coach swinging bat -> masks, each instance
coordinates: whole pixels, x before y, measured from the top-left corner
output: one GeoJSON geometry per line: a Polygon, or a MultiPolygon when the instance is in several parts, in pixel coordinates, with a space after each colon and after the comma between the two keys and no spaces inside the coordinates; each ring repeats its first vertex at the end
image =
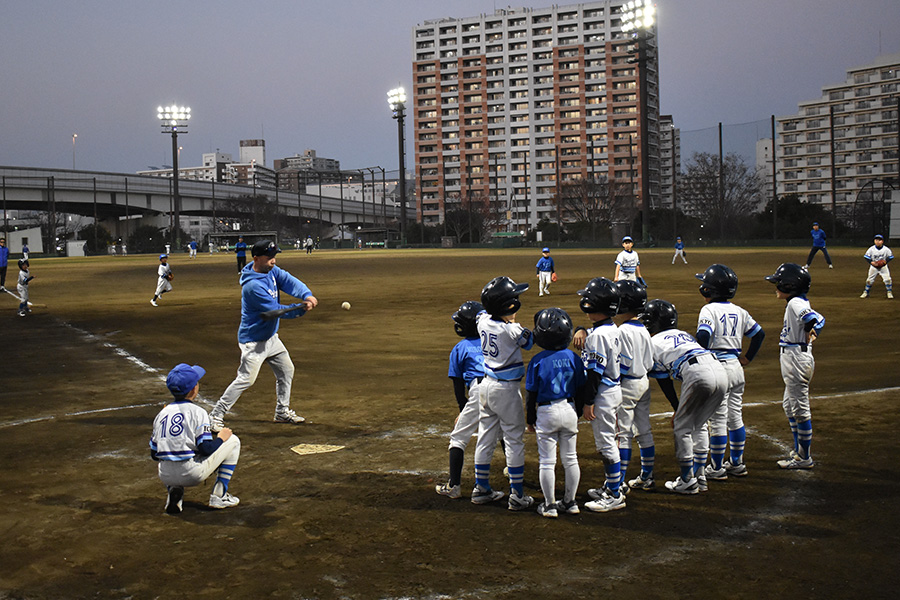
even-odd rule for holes
{"type": "Polygon", "coordinates": [[[260,313],[260,317],[266,321],[278,318],[287,313],[295,311],[302,311],[301,316],[307,312],[306,304],[298,306],[267,311],[260,313]]]}

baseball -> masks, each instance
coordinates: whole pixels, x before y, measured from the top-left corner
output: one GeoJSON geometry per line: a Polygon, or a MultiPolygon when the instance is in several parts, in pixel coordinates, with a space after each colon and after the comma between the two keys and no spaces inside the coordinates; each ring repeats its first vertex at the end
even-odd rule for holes
{"type": "Polygon", "coordinates": [[[351,305],[349,302],[345,301],[341,304],[341,308],[345,310],[349,310],[351,309],[351,305]]]}

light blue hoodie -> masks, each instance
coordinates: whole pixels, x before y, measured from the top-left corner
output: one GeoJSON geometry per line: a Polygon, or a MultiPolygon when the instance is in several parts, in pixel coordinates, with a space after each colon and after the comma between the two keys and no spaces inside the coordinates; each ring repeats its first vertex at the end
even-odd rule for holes
{"type": "MultiPolygon", "coordinates": [[[[269,273],[260,273],[253,270],[253,262],[243,268],[240,274],[240,283],[242,287],[242,300],[241,321],[238,333],[239,343],[266,341],[278,331],[279,319],[264,320],[260,317],[260,313],[271,310],[301,306],[301,304],[282,305],[279,301],[280,291],[303,300],[313,295],[311,290],[302,282],[287,272],[275,265],[269,273]]],[[[283,315],[279,318],[297,318],[306,313],[303,308],[283,315]]]]}

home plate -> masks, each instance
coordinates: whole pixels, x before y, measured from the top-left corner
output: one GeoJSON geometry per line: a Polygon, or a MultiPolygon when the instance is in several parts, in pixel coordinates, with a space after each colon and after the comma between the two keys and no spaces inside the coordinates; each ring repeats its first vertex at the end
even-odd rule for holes
{"type": "Polygon", "coordinates": [[[291,450],[300,455],[306,455],[333,452],[344,448],[344,446],[321,444],[299,444],[292,447],[291,450]]]}

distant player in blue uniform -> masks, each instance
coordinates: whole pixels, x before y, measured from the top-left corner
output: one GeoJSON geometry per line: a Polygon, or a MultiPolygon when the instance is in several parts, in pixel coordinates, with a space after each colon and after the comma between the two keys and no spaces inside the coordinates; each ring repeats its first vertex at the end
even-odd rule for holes
{"type": "Polygon", "coordinates": [[[810,233],[813,240],[813,245],[809,253],[806,263],[805,268],[808,269],[815,255],[818,251],[822,251],[829,268],[833,268],[832,262],[826,247],[826,235],[824,231],[820,229],[818,222],[814,222],[810,233]]]}
{"type": "Polygon", "coordinates": [[[675,248],[675,253],[672,260],[672,264],[675,264],[675,260],[679,257],[683,260],[684,264],[687,264],[686,255],[684,249],[685,247],[681,237],[677,236],[674,248],[675,248]]]}
{"type": "Polygon", "coordinates": [[[531,358],[526,375],[526,420],[530,430],[536,433],[540,462],[539,477],[545,501],[536,508],[539,515],[555,519],[560,511],[578,515],[579,509],[575,497],[580,479],[580,472],[576,450],[578,415],[575,404],[576,393],[587,382],[583,361],[567,347],[572,339],[572,321],[568,314],[560,308],[548,308],[535,314],[534,340],[544,350],[531,358]],[[555,500],[555,473],[557,446],[565,474],[565,491],[561,503],[555,500]]]}
{"type": "Polygon", "coordinates": [[[478,430],[480,406],[478,389],[484,378],[484,361],[476,321],[477,315],[484,310],[480,302],[468,301],[463,303],[452,316],[456,333],[463,338],[455,345],[450,354],[448,376],[452,380],[455,397],[460,411],[450,436],[449,459],[449,481],[435,486],[436,493],[455,499],[461,497],[461,475],[464,459],[464,452],[472,436],[478,430]]]}
{"type": "Polygon", "coordinates": [[[247,245],[244,241],[244,239],[241,235],[235,245],[235,249],[237,260],[237,265],[239,273],[243,269],[246,264],[246,255],[247,245]]]}
{"type": "Polygon", "coordinates": [[[545,246],[542,250],[542,256],[538,261],[536,265],[536,269],[539,280],[539,297],[545,294],[549,295],[549,286],[552,281],[553,274],[555,273],[555,266],[553,258],[550,257],[550,248],[545,246]]]}
{"type": "Polygon", "coordinates": [[[197,254],[197,249],[198,245],[196,241],[195,240],[191,240],[188,245],[189,249],[189,259],[191,259],[196,258],[197,254]]]}
{"type": "Polygon", "coordinates": [[[5,282],[7,273],[8,263],[9,249],[6,245],[6,238],[0,238],[0,291],[5,291],[5,282]]]}

